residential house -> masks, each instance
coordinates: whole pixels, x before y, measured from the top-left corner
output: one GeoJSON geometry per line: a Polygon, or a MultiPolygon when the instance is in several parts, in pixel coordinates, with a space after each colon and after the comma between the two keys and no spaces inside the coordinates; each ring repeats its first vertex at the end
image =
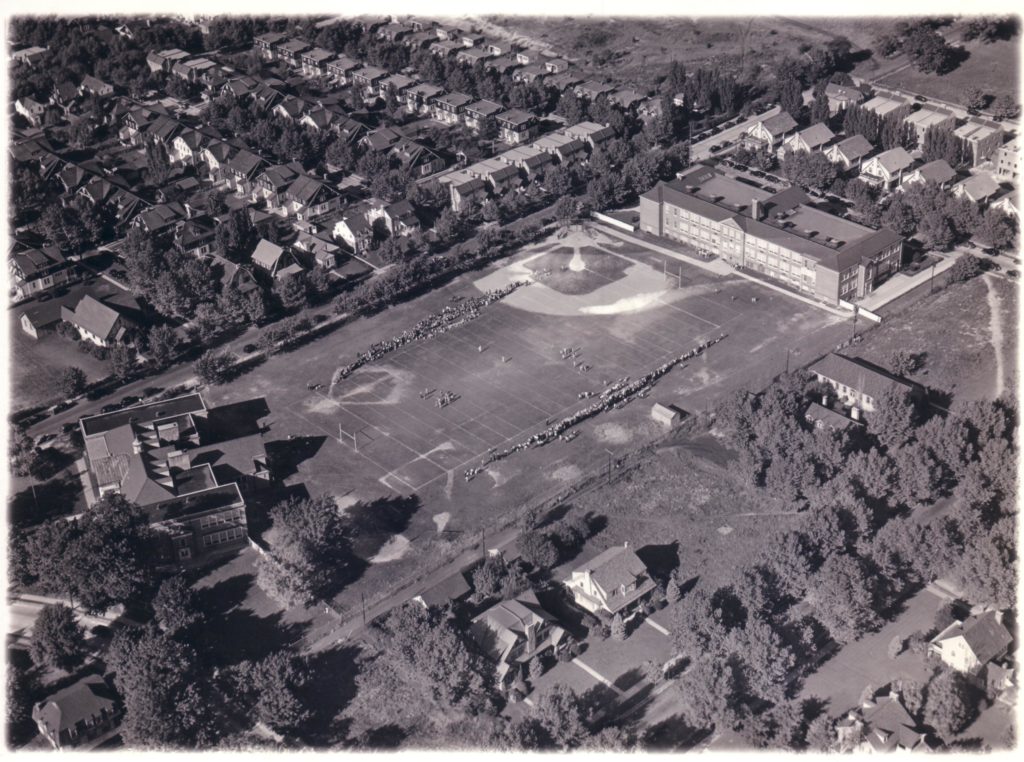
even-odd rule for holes
{"type": "Polygon", "coordinates": [[[977,173],[953,186],[952,193],[957,197],[963,197],[979,204],[983,203],[994,197],[1001,189],[998,183],[988,173],[977,173]]]}
{"type": "Polygon", "coordinates": [[[414,32],[413,28],[408,25],[400,23],[389,23],[378,29],[376,33],[378,38],[394,42],[400,41],[404,37],[408,36],[414,32]]]}
{"type": "Polygon", "coordinates": [[[545,86],[550,89],[554,89],[557,93],[563,93],[569,90],[574,90],[583,80],[578,76],[570,72],[562,72],[548,77],[545,81],[545,86]]]}
{"type": "Polygon", "coordinates": [[[461,39],[463,32],[461,29],[452,25],[438,25],[433,28],[435,36],[440,40],[456,41],[461,45],[461,39]]]}
{"type": "Polygon", "coordinates": [[[547,78],[550,74],[544,64],[540,63],[532,63],[520,67],[515,70],[512,75],[513,81],[518,82],[538,82],[547,78]]]}
{"type": "Polygon", "coordinates": [[[299,122],[301,125],[309,127],[319,132],[329,129],[335,118],[335,112],[322,107],[313,109],[302,116],[299,122]]]}
{"type": "Polygon", "coordinates": [[[340,116],[336,115],[332,121],[331,129],[342,138],[345,142],[350,143],[358,141],[366,134],[367,130],[366,126],[354,119],[346,116],[340,116]]]}
{"type": "Polygon", "coordinates": [[[312,261],[308,263],[300,261],[300,264],[310,264],[310,269],[317,267],[329,270],[337,268],[340,255],[340,249],[330,238],[328,233],[300,232],[294,245],[295,249],[306,254],[312,261]]]}
{"type": "Polygon", "coordinates": [[[368,250],[373,238],[372,226],[366,215],[367,210],[365,205],[358,205],[348,208],[343,215],[335,221],[332,231],[333,238],[343,240],[355,254],[360,254],[368,250]]]}
{"type": "Polygon", "coordinates": [[[426,47],[437,39],[432,30],[414,31],[412,34],[405,36],[401,42],[406,47],[413,51],[417,51],[426,47]]]}
{"type": "Polygon", "coordinates": [[[78,103],[81,98],[79,88],[69,82],[65,82],[60,84],[54,84],[50,99],[50,104],[60,109],[65,116],[78,112],[78,103]]]}
{"type": "Polygon", "coordinates": [[[181,203],[174,201],[156,205],[141,212],[133,219],[132,226],[139,228],[153,235],[161,234],[166,232],[179,222],[187,218],[187,212],[181,203]]]}
{"type": "Polygon", "coordinates": [[[225,551],[237,551],[248,543],[245,494],[263,488],[271,476],[258,419],[269,414],[261,400],[208,410],[200,394],[194,393],[155,402],[140,404],[109,413],[84,417],[78,422],[84,440],[84,456],[78,465],[89,507],[107,494],[118,494],[141,507],[153,530],[153,556],[158,566],[172,566],[204,560],[225,551]]]}
{"type": "Polygon", "coordinates": [[[327,74],[327,63],[336,56],[333,52],[317,47],[306,51],[301,54],[302,73],[307,76],[314,77],[322,76],[327,74]]]}
{"type": "Polygon", "coordinates": [[[907,100],[899,96],[883,94],[879,94],[864,103],[861,107],[883,118],[901,109],[909,110],[911,104],[907,100]]]}
{"type": "Polygon", "coordinates": [[[37,127],[42,125],[44,116],[47,108],[45,104],[40,103],[28,95],[23,97],[16,99],[14,106],[16,112],[24,117],[32,126],[37,127]]]}
{"type": "Polygon", "coordinates": [[[91,75],[85,75],[79,87],[80,94],[89,94],[102,99],[114,95],[114,87],[102,81],[91,75]]]}
{"type": "Polygon", "coordinates": [[[180,63],[189,58],[190,54],[176,48],[166,50],[157,52],[152,52],[147,55],[147,64],[153,73],[162,72],[170,74],[175,64],[180,63]]]}
{"type": "Polygon", "coordinates": [[[908,152],[900,145],[873,157],[862,163],[858,177],[861,180],[871,185],[876,185],[886,189],[891,189],[901,183],[905,172],[913,165],[914,161],[908,152]]]}
{"type": "Polygon", "coordinates": [[[433,116],[436,120],[449,125],[457,124],[462,121],[461,115],[465,106],[473,102],[473,97],[463,93],[450,93],[434,97],[432,103],[433,116]]]}
{"type": "Polygon", "coordinates": [[[534,141],[533,146],[556,157],[561,165],[585,160],[587,153],[586,142],[578,138],[573,138],[561,132],[555,132],[540,137],[534,141]]]}
{"type": "Polygon", "coordinates": [[[783,140],[783,144],[779,150],[779,155],[782,156],[787,152],[795,153],[801,151],[809,153],[823,150],[828,143],[834,139],[835,135],[824,123],[817,123],[803,130],[791,134],[783,140]]]}
{"type": "Polygon", "coordinates": [[[483,62],[495,57],[487,48],[479,47],[471,47],[459,51],[456,55],[456,61],[461,64],[472,67],[481,62],[483,62]]]}
{"type": "Polygon", "coordinates": [[[447,58],[455,54],[464,48],[460,41],[443,39],[433,43],[429,47],[429,51],[434,55],[441,58],[447,58]]]}
{"type": "Polygon", "coordinates": [[[1020,218],[1019,199],[1019,193],[1016,189],[1003,195],[989,203],[989,208],[997,209],[1012,217],[1020,218]]]}
{"type": "Polygon", "coordinates": [[[923,751],[929,750],[926,731],[917,725],[907,710],[898,691],[888,686],[864,701],[835,724],[839,748],[842,752],[865,753],[923,751]]]}
{"type": "Polygon", "coordinates": [[[512,55],[503,55],[489,60],[485,62],[485,69],[490,72],[495,72],[500,75],[510,74],[522,66],[512,55]]]}
{"type": "Polygon", "coordinates": [[[954,113],[948,110],[934,106],[926,105],[916,111],[907,115],[902,122],[911,126],[915,131],[919,147],[923,146],[926,132],[931,128],[953,130],[956,124],[956,117],[954,113]]]}
{"type": "Polygon", "coordinates": [[[569,590],[577,605],[589,612],[627,619],[635,615],[646,599],[657,587],[646,566],[626,542],[624,545],[611,547],[592,559],[578,566],[563,583],[569,590]]]}
{"type": "Polygon", "coordinates": [[[1002,144],[1003,132],[999,125],[991,122],[973,119],[969,119],[965,124],[954,130],[954,135],[969,146],[971,153],[971,160],[972,166],[976,166],[990,159],[1002,144]]]}
{"type": "Polygon", "coordinates": [[[288,164],[274,165],[266,168],[255,180],[251,195],[253,202],[257,202],[262,199],[267,202],[268,210],[280,214],[274,207],[283,206],[282,194],[288,187],[300,177],[304,175],[303,167],[298,162],[292,162],[288,164]]]}
{"type": "Polygon", "coordinates": [[[360,68],[361,64],[346,56],[340,55],[335,59],[326,63],[326,73],[335,80],[338,84],[343,85],[347,84],[351,81],[351,77],[354,72],[360,68]]]}
{"type": "Polygon", "coordinates": [[[848,417],[828,407],[817,402],[811,402],[804,412],[804,418],[817,429],[828,429],[832,431],[843,431],[863,426],[863,422],[848,417]]]}
{"type": "Polygon", "coordinates": [[[457,572],[446,577],[434,585],[413,597],[412,600],[417,603],[425,609],[438,608],[450,606],[466,597],[473,591],[466,580],[465,573],[457,572]]]}
{"type": "Polygon", "coordinates": [[[269,60],[274,60],[276,57],[276,47],[288,39],[284,34],[270,32],[254,38],[254,47],[263,57],[269,60]]]}
{"type": "Polygon", "coordinates": [[[864,93],[859,89],[853,86],[844,86],[829,82],[826,86],[825,93],[829,106],[830,115],[834,115],[853,105],[858,105],[864,101],[864,93]]]}
{"type": "Polygon", "coordinates": [[[559,132],[569,138],[581,140],[590,145],[592,149],[598,147],[607,141],[615,137],[617,133],[613,127],[590,121],[583,121],[571,126],[565,127],[559,132]]]}
{"type": "Polygon", "coordinates": [[[403,139],[403,135],[396,130],[388,127],[383,127],[368,133],[360,139],[360,143],[368,150],[372,152],[378,153],[389,150],[390,148],[403,139]]]}
{"type": "Polygon", "coordinates": [[[71,749],[88,745],[116,728],[123,714],[122,700],[100,674],[90,674],[51,695],[33,707],[32,718],[42,735],[56,750],[71,749]]]}
{"type": "Polygon", "coordinates": [[[169,153],[169,158],[172,163],[179,163],[195,165],[202,160],[202,151],[209,139],[197,130],[186,129],[173,139],[169,153]]]}
{"type": "Polygon", "coordinates": [[[797,126],[795,121],[787,112],[783,111],[770,117],[759,119],[749,126],[740,139],[743,145],[752,150],[760,150],[765,149],[773,152],[797,126]]]}
{"type": "Polygon", "coordinates": [[[426,115],[431,112],[433,100],[445,92],[442,88],[433,85],[421,83],[408,88],[405,93],[405,101],[407,110],[411,113],[426,115]]]}
{"type": "Polygon", "coordinates": [[[679,241],[699,252],[719,256],[735,267],[749,269],[823,302],[836,305],[840,299],[850,300],[865,296],[901,266],[903,238],[889,229],[875,230],[816,208],[801,189],[793,187],[774,193],[742,183],[712,167],[698,164],[670,183],[661,183],[640,197],[639,220],[642,232],[679,241]]]}
{"type": "Polygon", "coordinates": [[[381,98],[386,98],[390,95],[395,97],[400,102],[404,102],[404,92],[416,84],[416,80],[402,74],[394,74],[383,79],[379,83],[379,94],[381,98]]]}
{"type": "Polygon", "coordinates": [[[512,109],[496,115],[495,119],[499,129],[499,137],[507,143],[514,145],[528,142],[536,136],[538,129],[537,120],[534,115],[518,109],[512,109]]]}
{"type": "Polygon", "coordinates": [[[311,45],[303,40],[297,39],[291,39],[276,46],[275,50],[277,58],[296,68],[302,67],[302,55],[311,49],[311,45]]]}
{"type": "Polygon", "coordinates": [[[552,164],[554,160],[551,154],[529,145],[520,145],[495,157],[500,161],[520,169],[531,179],[539,173],[543,173],[544,169],[552,164]]]}
{"type": "Polygon", "coordinates": [[[864,159],[872,153],[874,149],[873,145],[862,135],[854,135],[828,147],[824,151],[826,156],[832,163],[841,165],[846,172],[855,170],[859,172],[862,166],[864,159]]]}
{"type": "Polygon", "coordinates": [[[32,66],[39,63],[44,58],[48,48],[36,46],[31,46],[12,52],[10,56],[12,63],[32,66]]]}
{"type": "Polygon", "coordinates": [[[973,614],[965,620],[956,620],[944,629],[929,642],[929,650],[945,663],[957,671],[971,675],[977,675],[988,665],[1006,655],[1014,639],[1003,623],[1003,614],[998,611],[990,610],[977,614],[973,614]]]}
{"type": "Polygon", "coordinates": [[[461,36],[461,41],[463,45],[467,49],[483,45],[485,41],[485,37],[481,34],[477,32],[469,31],[471,32],[463,32],[461,36]]]}
{"type": "Polygon", "coordinates": [[[489,124],[494,124],[496,115],[504,111],[504,107],[496,102],[485,99],[476,101],[465,106],[463,110],[463,118],[466,126],[475,131],[479,132],[489,124]]]}
{"type": "Polygon", "coordinates": [[[272,277],[276,276],[278,271],[293,263],[293,258],[287,249],[266,239],[261,238],[251,255],[251,261],[254,267],[272,277]]]}
{"type": "Polygon", "coordinates": [[[444,169],[447,164],[446,159],[433,150],[415,141],[403,137],[390,146],[388,153],[390,159],[398,162],[402,169],[409,173],[414,177],[426,177],[444,169]]]}
{"type": "Polygon", "coordinates": [[[341,196],[334,188],[307,175],[300,175],[279,194],[280,208],[286,216],[292,216],[301,221],[315,219],[334,212],[339,208],[341,201],[341,196]]]}
{"type": "Polygon", "coordinates": [[[557,58],[559,59],[549,59],[542,62],[549,73],[557,75],[566,73],[570,66],[569,62],[564,59],[557,58]]]}
{"type": "Polygon", "coordinates": [[[820,383],[828,384],[833,388],[844,405],[850,407],[854,420],[859,420],[859,411],[871,413],[876,411],[881,400],[886,394],[905,393],[916,400],[924,396],[921,387],[896,376],[860,358],[844,356],[833,352],[808,368],[820,383]]]}
{"type": "Polygon", "coordinates": [[[503,601],[491,607],[473,619],[470,632],[480,649],[496,663],[496,675],[499,686],[506,687],[513,685],[517,678],[525,677],[529,662],[535,658],[549,652],[557,653],[567,643],[567,634],[541,606],[534,592],[528,591],[514,599],[503,601]]]}
{"type": "Polygon", "coordinates": [[[387,205],[382,203],[372,206],[366,213],[367,221],[372,224],[377,219],[383,219],[391,236],[407,236],[421,230],[421,224],[413,206],[408,200],[404,199],[387,205]]]}
{"type": "Polygon", "coordinates": [[[440,182],[449,186],[451,205],[454,211],[461,212],[482,203],[487,198],[487,185],[482,179],[474,176],[465,170],[459,170],[441,178],[440,182]]]}
{"type": "Polygon", "coordinates": [[[995,152],[993,160],[995,165],[995,175],[1002,180],[1016,183],[1022,172],[1024,165],[1024,152],[1020,148],[1019,138],[1015,138],[998,148],[995,152]]]}
{"type": "Polygon", "coordinates": [[[229,187],[239,195],[248,195],[252,190],[255,179],[267,164],[261,157],[246,150],[240,150],[221,165],[223,177],[229,187]]]}
{"type": "Polygon", "coordinates": [[[465,170],[469,175],[485,181],[494,195],[499,196],[520,186],[522,181],[517,167],[505,163],[496,159],[488,159],[469,166],[465,170]]]}
{"type": "Polygon", "coordinates": [[[65,258],[57,246],[46,246],[39,248],[28,249],[11,254],[8,260],[12,294],[16,300],[25,299],[69,284],[76,276],[76,267],[65,258]]]}
{"type": "Polygon", "coordinates": [[[61,317],[62,300],[58,299],[50,299],[29,307],[19,316],[19,323],[23,331],[34,339],[38,339],[41,334],[55,330],[62,322],[61,317]]]}
{"type": "Polygon", "coordinates": [[[629,89],[619,89],[611,93],[608,97],[609,103],[625,111],[632,111],[643,101],[645,96],[635,90],[629,89]]]}
{"type": "Polygon", "coordinates": [[[592,81],[586,81],[575,87],[575,94],[580,97],[592,102],[602,95],[609,96],[615,89],[613,86],[592,81]]]}
{"type": "Polygon", "coordinates": [[[956,178],[956,171],[943,159],[937,159],[915,169],[904,177],[899,188],[903,190],[915,184],[921,184],[930,182],[945,188],[950,182],[956,178]]]}
{"type": "Polygon", "coordinates": [[[272,112],[276,115],[289,120],[296,120],[300,119],[307,109],[307,104],[301,99],[291,96],[287,96],[278,103],[272,108],[272,112]]]}
{"type": "Polygon", "coordinates": [[[205,216],[190,219],[177,226],[174,232],[174,244],[178,251],[186,255],[198,257],[205,257],[211,255],[217,250],[216,239],[216,229],[213,220],[205,216]]]}
{"type": "Polygon", "coordinates": [[[514,55],[516,47],[514,42],[507,40],[491,39],[485,45],[486,49],[495,56],[507,56],[514,55]]]}
{"type": "Polygon", "coordinates": [[[106,347],[116,344],[126,344],[131,342],[135,324],[122,313],[125,303],[134,307],[134,311],[138,311],[138,304],[129,297],[101,301],[87,293],[73,309],[66,306],[61,306],[61,319],[77,329],[81,339],[93,342],[99,346],[106,347]]]}
{"type": "Polygon", "coordinates": [[[365,66],[352,73],[352,82],[354,86],[362,88],[367,95],[376,95],[379,91],[379,83],[389,75],[388,71],[372,66],[365,66]]]}

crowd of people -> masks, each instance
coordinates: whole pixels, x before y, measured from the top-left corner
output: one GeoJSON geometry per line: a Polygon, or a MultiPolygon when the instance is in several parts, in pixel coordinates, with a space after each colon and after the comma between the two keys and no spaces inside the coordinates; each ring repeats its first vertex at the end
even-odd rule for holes
{"type": "Polygon", "coordinates": [[[480,466],[466,469],[464,476],[467,483],[490,464],[530,447],[542,446],[560,438],[567,442],[563,434],[583,421],[604,411],[621,408],[635,397],[646,396],[654,382],[678,364],[691,359],[725,338],[725,333],[716,338],[705,340],[686,353],[664,363],[635,381],[629,382],[629,375],[612,383],[599,395],[599,400],[552,424],[542,431],[532,435],[522,442],[500,451],[493,448],[489,450],[480,466]]]}
{"type": "Polygon", "coordinates": [[[421,320],[412,328],[391,339],[375,343],[365,352],[358,353],[354,362],[340,368],[336,371],[332,380],[333,385],[346,378],[358,369],[369,363],[376,361],[388,354],[416,341],[431,338],[465,324],[475,319],[483,308],[503,298],[523,286],[528,285],[530,281],[514,281],[505,287],[489,291],[482,296],[461,300],[456,305],[446,305],[440,312],[434,313],[421,320]]]}

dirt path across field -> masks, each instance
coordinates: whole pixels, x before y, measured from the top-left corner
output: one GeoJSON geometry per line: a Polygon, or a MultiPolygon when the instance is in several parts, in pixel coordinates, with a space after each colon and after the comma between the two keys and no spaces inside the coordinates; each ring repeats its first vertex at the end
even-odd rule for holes
{"type": "Polygon", "coordinates": [[[986,274],[984,278],[987,289],[987,299],[990,312],[989,322],[992,346],[995,352],[996,365],[994,397],[998,398],[1003,394],[1005,387],[1005,373],[1004,340],[1001,309],[1002,303],[994,285],[994,276],[986,274]]]}

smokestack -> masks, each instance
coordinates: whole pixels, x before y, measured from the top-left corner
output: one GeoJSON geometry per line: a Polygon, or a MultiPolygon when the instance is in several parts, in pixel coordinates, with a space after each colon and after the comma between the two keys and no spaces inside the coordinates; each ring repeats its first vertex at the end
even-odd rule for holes
{"type": "Polygon", "coordinates": [[[762,219],[763,215],[763,210],[760,201],[757,199],[753,199],[751,205],[750,211],[752,219],[758,220],[762,219]]]}

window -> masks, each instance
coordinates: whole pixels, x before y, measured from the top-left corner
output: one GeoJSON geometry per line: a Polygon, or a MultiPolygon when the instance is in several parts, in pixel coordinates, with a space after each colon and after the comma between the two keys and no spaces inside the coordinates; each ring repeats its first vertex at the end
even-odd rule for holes
{"type": "Polygon", "coordinates": [[[189,559],[191,555],[190,548],[184,547],[183,548],[179,548],[178,553],[179,559],[182,560],[189,559]]]}

